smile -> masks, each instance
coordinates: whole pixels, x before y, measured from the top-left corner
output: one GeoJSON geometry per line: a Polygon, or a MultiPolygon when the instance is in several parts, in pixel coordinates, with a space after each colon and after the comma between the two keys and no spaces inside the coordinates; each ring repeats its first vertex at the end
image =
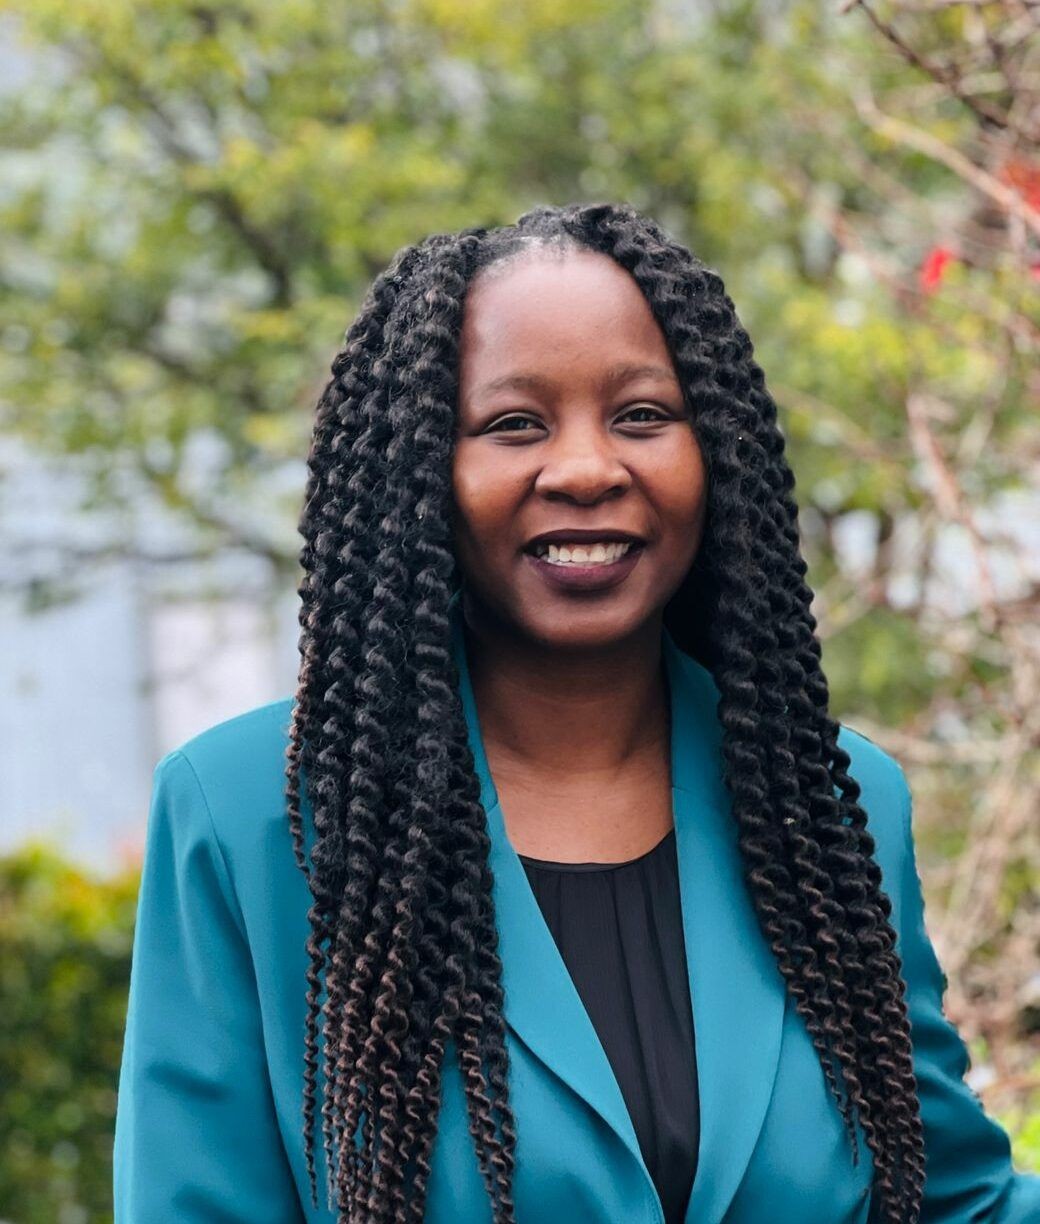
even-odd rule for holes
{"type": "Polygon", "coordinates": [[[608,589],[620,585],[638,564],[645,550],[643,542],[624,541],[613,541],[572,546],[552,544],[543,545],[525,553],[527,561],[549,587],[558,592],[595,591],[608,589]]]}

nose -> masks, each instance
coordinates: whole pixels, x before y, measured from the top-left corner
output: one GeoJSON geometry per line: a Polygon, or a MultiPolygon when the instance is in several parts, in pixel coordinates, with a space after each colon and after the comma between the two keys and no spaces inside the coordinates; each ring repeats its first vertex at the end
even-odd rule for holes
{"type": "Polygon", "coordinates": [[[594,503],[608,496],[618,496],[631,486],[632,477],[618,450],[617,444],[607,431],[595,423],[581,424],[576,423],[560,429],[542,450],[543,464],[535,482],[535,491],[548,498],[564,498],[583,503],[594,503]]]}

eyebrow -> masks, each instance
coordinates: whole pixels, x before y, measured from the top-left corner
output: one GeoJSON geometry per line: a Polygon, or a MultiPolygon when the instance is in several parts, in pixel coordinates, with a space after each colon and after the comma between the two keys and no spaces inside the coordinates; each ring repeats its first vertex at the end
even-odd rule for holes
{"type": "MultiPolygon", "coordinates": [[[[608,368],[601,379],[602,385],[608,389],[639,378],[652,378],[662,381],[676,382],[675,370],[656,364],[642,364],[620,363],[608,368]]],[[[552,381],[540,375],[519,373],[500,377],[483,384],[478,390],[477,394],[484,395],[502,389],[525,390],[536,392],[552,388],[552,381]]]]}

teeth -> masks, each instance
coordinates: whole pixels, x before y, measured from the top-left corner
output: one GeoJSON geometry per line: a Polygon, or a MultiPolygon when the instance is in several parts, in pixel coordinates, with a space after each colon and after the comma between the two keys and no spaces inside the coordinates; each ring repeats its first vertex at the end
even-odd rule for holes
{"type": "Polygon", "coordinates": [[[632,545],[629,541],[621,542],[615,541],[591,544],[575,544],[571,546],[551,544],[541,544],[536,546],[536,555],[545,558],[552,564],[573,564],[578,565],[601,564],[612,564],[628,552],[632,545]]]}

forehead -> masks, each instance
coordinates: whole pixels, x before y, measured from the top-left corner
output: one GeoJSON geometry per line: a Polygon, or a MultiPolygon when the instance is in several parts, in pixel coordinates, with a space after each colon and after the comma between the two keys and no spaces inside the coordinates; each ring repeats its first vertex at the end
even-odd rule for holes
{"type": "Polygon", "coordinates": [[[621,359],[669,361],[666,341],[636,281],[610,257],[591,251],[562,251],[538,250],[480,272],[467,292],[460,338],[460,381],[466,388],[508,370],[548,369],[554,366],[577,373],[582,365],[599,365],[621,359]]]}

